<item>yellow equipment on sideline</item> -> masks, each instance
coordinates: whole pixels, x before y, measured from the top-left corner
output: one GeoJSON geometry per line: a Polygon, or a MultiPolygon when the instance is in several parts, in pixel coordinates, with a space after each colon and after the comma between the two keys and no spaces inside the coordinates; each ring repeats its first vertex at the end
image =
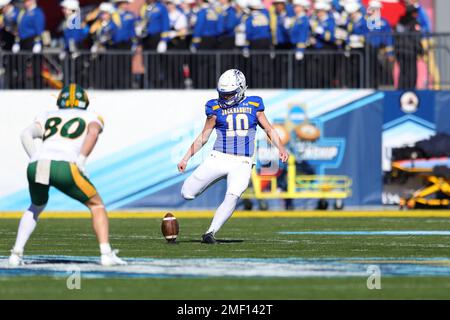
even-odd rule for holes
{"type": "Polygon", "coordinates": [[[272,175],[266,176],[257,174],[256,168],[253,169],[251,178],[253,187],[248,189],[242,196],[245,199],[344,199],[351,196],[351,190],[352,180],[346,176],[322,175],[297,175],[295,158],[291,155],[288,161],[287,172],[287,191],[280,191],[278,187],[277,176],[272,175]],[[263,186],[266,181],[269,185],[268,189],[263,186]]]}

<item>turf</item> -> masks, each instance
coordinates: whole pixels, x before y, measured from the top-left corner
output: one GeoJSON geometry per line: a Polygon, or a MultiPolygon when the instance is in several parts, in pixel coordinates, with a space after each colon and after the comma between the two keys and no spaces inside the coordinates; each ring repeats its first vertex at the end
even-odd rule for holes
{"type": "MultiPolygon", "coordinates": [[[[121,250],[121,256],[128,257],[175,258],[278,258],[293,257],[310,258],[353,257],[420,258],[433,257],[450,258],[450,236],[381,236],[279,235],[280,231],[348,231],[411,230],[450,230],[450,218],[332,218],[328,219],[280,218],[265,219],[259,218],[230,219],[218,237],[228,242],[214,246],[199,244],[200,236],[209,223],[209,219],[184,219],[180,221],[180,240],[178,245],[167,245],[160,234],[160,221],[156,219],[111,219],[111,241],[113,246],[121,250]]],[[[26,277],[0,278],[0,299],[13,298],[40,299],[93,299],[97,298],[118,299],[412,299],[450,299],[450,277],[383,277],[381,290],[367,290],[365,278],[303,278],[291,279],[255,278],[251,279],[221,278],[195,279],[82,279],[82,290],[67,290],[65,279],[44,277],[26,277]]],[[[98,256],[98,247],[90,225],[90,221],[85,219],[46,219],[41,221],[27,248],[27,254],[98,256]]],[[[0,255],[7,255],[14,241],[18,220],[0,220],[0,255]]]]}

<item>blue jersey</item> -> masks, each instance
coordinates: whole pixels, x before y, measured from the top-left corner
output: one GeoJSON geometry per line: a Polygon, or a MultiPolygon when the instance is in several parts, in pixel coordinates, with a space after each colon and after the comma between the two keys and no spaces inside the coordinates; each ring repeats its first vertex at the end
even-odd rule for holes
{"type": "Polygon", "coordinates": [[[169,17],[167,9],[165,5],[158,1],[153,4],[149,5],[144,5],[141,10],[141,19],[146,22],[146,31],[148,35],[153,36],[159,34],[161,35],[161,39],[165,41],[169,41],[168,33],[170,30],[170,26],[169,17]]]}
{"type": "Polygon", "coordinates": [[[43,12],[41,8],[37,7],[31,10],[23,10],[19,13],[18,22],[18,31],[20,39],[23,40],[34,37],[36,41],[39,41],[42,33],[43,33],[45,26],[45,17],[43,12]]]}
{"type": "Polygon", "coordinates": [[[352,48],[356,49],[363,48],[365,44],[365,39],[367,35],[369,32],[368,25],[367,21],[365,17],[361,15],[361,18],[357,21],[350,20],[347,26],[347,29],[349,36],[347,40],[347,45],[348,45],[352,48]]]}
{"type": "Polygon", "coordinates": [[[3,13],[2,18],[3,16],[3,29],[11,33],[15,31],[14,30],[17,24],[17,20],[19,13],[20,10],[15,7],[13,7],[9,12],[3,13]]]}
{"type": "Polygon", "coordinates": [[[293,9],[292,5],[288,4],[286,5],[286,9],[283,13],[278,13],[274,12],[276,20],[276,25],[275,23],[276,31],[275,29],[276,40],[276,44],[285,44],[290,42],[289,30],[286,25],[286,19],[290,18],[295,17],[294,9],[293,9]]]}
{"type": "Polygon", "coordinates": [[[297,17],[293,26],[290,32],[290,38],[291,42],[295,47],[297,52],[304,52],[308,44],[309,39],[310,35],[310,29],[309,20],[306,15],[302,15],[297,17]]]}
{"type": "Polygon", "coordinates": [[[257,116],[257,112],[264,111],[264,106],[262,98],[257,96],[250,96],[244,98],[240,103],[233,107],[223,108],[220,107],[217,99],[209,100],[206,105],[206,113],[207,117],[216,116],[216,128],[217,137],[214,146],[214,150],[229,154],[243,156],[252,157],[255,149],[255,137],[258,123],[257,116]]]}
{"type": "Polygon", "coordinates": [[[316,42],[312,44],[315,49],[321,49],[330,44],[334,44],[335,40],[335,28],[336,26],[334,18],[330,15],[325,20],[321,20],[314,16],[310,19],[310,23],[312,32],[316,42]]]}
{"type": "Polygon", "coordinates": [[[246,37],[247,41],[262,39],[272,39],[272,36],[270,26],[270,19],[268,11],[265,9],[261,10],[256,10],[252,11],[248,18],[246,20],[246,37]]]}
{"type": "Polygon", "coordinates": [[[197,20],[194,28],[193,37],[193,41],[192,39],[194,45],[198,45],[203,37],[215,37],[219,36],[223,27],[223,18],[212,6],[208,6],[202,8],[197,15],[197,20]]]}
{"type": "Polygon", "coordinates": [[[423,7],[419,5],[418,10],[418,22],[421,28],[421,32],[426,35],[431,32],[431,22],[429,18],[427,13],[423,7]]]}
{"type": "Polygon", "coordinates": [[[119,19],[120,24],[114,34],[112,39],[115,44],[117,43],[130,41],[136,36],[135,31],[135,24],[137,19],[133,13],[129,11],[119,11],[120,21],[119,19]]]}
{"type": "Polygon", "coordinates": [[[66,50],[70,50],[72,41],[75,44],[81,43],[89,34],[89,26],[82,27],[80,22],[82,18],[78,15],[72,15],[65,21],[63,32],[64,36],[65,48],[66,50]]]}
{"type": "Polygon", "coordinates": [[[240,21],[240,19],[237,14],[237,12],[235,8],[230,6],[231,7],[225,8],[227,9],[222,12],[223,20],[223,27],[221,31],[222,31],[223,35],[228,36],[230,37],[235,36],[235,28],[239,25],[240,21]]]}
{"type": "Polygon", "coordinates": [[[392,30],[387,20],[383,18],[374,20],[369,19],[368,20],[369,37],[367,38],[367,42],[374,48],[380,48],[384,47],[388,56],[394,56],[394,43],[392,34],[392,30]]]}

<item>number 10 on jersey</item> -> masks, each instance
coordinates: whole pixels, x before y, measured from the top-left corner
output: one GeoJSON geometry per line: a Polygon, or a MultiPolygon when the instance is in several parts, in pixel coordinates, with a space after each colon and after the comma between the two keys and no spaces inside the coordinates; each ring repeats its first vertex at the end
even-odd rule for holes
{"type": "Polygon", "coordinates": [[[228,125],[227,132],[226,130],[226,135],[229,137],[233,137],[237,136],[244,137],[248,135],[249,123],[248,116],[245,114],[239,114],[235,115],[231,114],[227,116],[226,121],[228,125]]]}

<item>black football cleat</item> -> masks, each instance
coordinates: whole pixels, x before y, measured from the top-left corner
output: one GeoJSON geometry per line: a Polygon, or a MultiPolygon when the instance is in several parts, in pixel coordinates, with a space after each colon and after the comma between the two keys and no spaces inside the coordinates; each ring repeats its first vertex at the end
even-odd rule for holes
{"type": "Polygon", "coordinates": [[[202,239],[201,243],[208,244],[216,244],[218,243],[214,236],[215,235],[211,232],[209,233],[205,233],[207,234],[202,235],[202,239]]]}

